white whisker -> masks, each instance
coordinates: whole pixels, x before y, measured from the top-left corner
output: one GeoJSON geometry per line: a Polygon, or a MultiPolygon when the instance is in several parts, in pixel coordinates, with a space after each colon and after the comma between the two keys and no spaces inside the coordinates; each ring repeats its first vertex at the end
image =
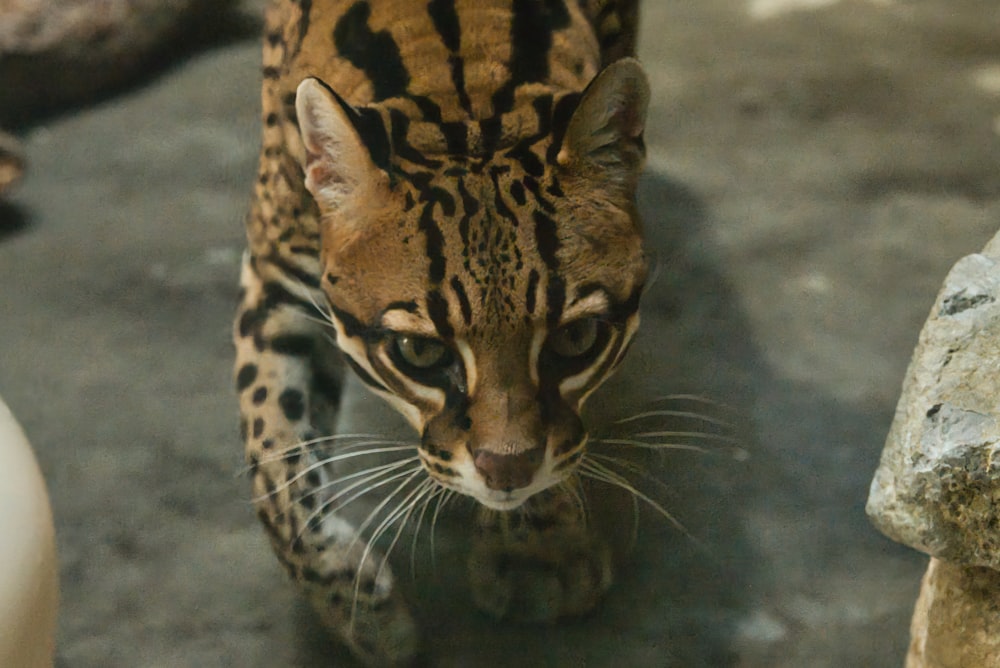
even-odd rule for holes
{"type": "Polygon", "coordinates": [[[631,437],[635,438],[690,438],[694,439],[718,441],[731,444],[738,445],[742,444],[742,440],[736,437],[729,436],[707,432],[689,431],[671,431],[654,431],[634,433],[631,437]]]}
{"type": "Polygon", "coordinates": [[[660,504],[639,490],[626,479],[603,465],[590,459],[586,459],[581,462],[579,470],[581,474],[592,479],[614,485],[628,492],[648,505],[691,540],[695,540],[688,530],[668,511],[660,504]]]}
{"type": "Polygon", "coordinates": [[[435,533],[439,515],[444,508],[451,500],[457,494],[454,490],[443,488],[445,490],[444,494],[440,495],[431,519],[430,534],[430,546],[432,566],[432,571],[436,573],[437,570],[435,533]]]}
{"type": "Polygon", "coordinates": [[[429,508],[431,501],[441,496],[447,489],[435,483],[435,488],[433,492],[424,498],[420,512],[417,518],[411,543],[410,565],[411,577],[415,577],[416,571],[416,550],[419,537],[425,516],[429,508]]]}
{"type": "Polygon", "coordinates": [[[596,442],[601,444],[627,446],[653,450],[670,450],[693,451],[702,454],[713,454],[712,451],[703,447],[689,444],[663,443],[652,443],[628,439],[595,439],[596,442]]]}
{"type": "Polygon", "coordinates": [[[335,462],[358,457],[391,452],[408,451],[412,449],[412,446],[396,446],[398,447],[379,448],[355,452],[349,452],[324,458],[313,462],[298,472],[292,477],[285,480],[270,493],[272,495],[292,486],[311,472],[315,471],[335,462]]]}
{"type": "Polygon", "coordinates": [[[700,413],[689,411],[664,409],[660,410],[645,411],[625,418],[617,420],[614,424],[622,424],[641,420],[654,417],[673,417],[686,418],[696,420],[717,426],[730,429],[734,428],[734,425],[724,420],[700,413]]]}
{"type": "MultiPolygon", "coordinates": [[[[352,605],[352,624],[355,615],[364,566],[375,544],[382,532],[398,518],[399,509],[404,506],[413,495],[423,487],[422,483],[407,495],[395,509],[391,511],[373,533],[370,539],[366,543],[361,558],[358,563],[355,579],[354,595],[352,605]]],[[[422,467],[418,467],[413,471],[373,509],[359,527],[347,549],[348,554],[361,538],[366,530],[375,520],[386,506],[411,483],[422,470],[422,467]]],[[[373,578],[373,588],[380,572],[377,568],[373,578]]]]}
{"type": "MultiPolygon", "coordinates": [[[[376,577],[382,572],[403,531],[411,518],[414,511],[421,501],[434,491],[436,484],[432,478],[425,478],[417,488],[400,503],[400,508],[394,513],[394,517],[387,518],[388,523],[387,527],[399,520],[399,524],[392,540],[386,550],[376,572],[376,577]],[[400,509],[405,508],[405,513],[400,509]]],[[[375,535],[370,544],[374,544],[379,536],[375,535]]]]}
{"type": "Polygon", "coordinates": [[[323,500],[321,504],[307,516],[297,536],[298,539],[312,523],[314,519],[326,512],[331,506],[336,505],[337,509],[344,508],[352,502],[378,488],[412,472],[412,467],[400,472],[395,472],[399,469],[411,464],[419,458],[413,457],[367,469],[345,476],[331,480],[311,492],[318,494],[344,482],[357,477],[361,478],[323,500]],[[344,501],[338,502],[344,495],[360,487],[364,489],[354,494],[344,501]],[[389,474],[394,474],[376,483],[378,479],[389,474]]]}

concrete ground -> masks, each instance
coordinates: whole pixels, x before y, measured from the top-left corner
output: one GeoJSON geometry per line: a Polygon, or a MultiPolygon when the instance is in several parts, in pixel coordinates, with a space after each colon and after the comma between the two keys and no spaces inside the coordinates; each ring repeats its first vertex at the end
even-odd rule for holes
{"type": "MultiPolygon", "coordinates": [[[[901,665],[908,639],[907,624],[925,559],[880,537],[862,511],[912,346],[945,272],[959,256],[978,250],[1000,225],[1000,11],[981,0],[816,1],[647,0],[641,51],[654,91],[648,134],[651,159],[640,197],[660,275],[646,300],[642,336],[625,370],[592,402],[599,432],[614,435],[651,427],[650,422],[610,423],[654,406],[697,410],[728,419],[732,426],[711,428],[740,436],[749,457],[717,444],[708,455],[668,450],[651,465],[656,481],[634,477],[639,486],[679,518],[689,535],[644,509],[634,559],[599,612],[573,623],[543,628],[497,625],[475,612],[467,598],[462,561],[464,507],[443,514],[432,569],[427,527],[413,550],[420,564],[409,574],[410,544],[398,550],[400,578],[415,591],[432,666],[888,667],[901,665]],[[675,394],[698,394],[720,405],[653,398],[675,394]]],[[[0,213],[0,390],[34,443],[53,496],[62,571],[59,667],[353,665],[311,619],[277,565],[251,512],[236,429],[229,334],[245,210],[258,146],[258,51],[253,28],[240,38],[187,55],[146,82],[97,104],[21,129],[32,171],[0,213]]],[[[352,422],[399,428],[376,403],[357,397],[352,422]]]]}

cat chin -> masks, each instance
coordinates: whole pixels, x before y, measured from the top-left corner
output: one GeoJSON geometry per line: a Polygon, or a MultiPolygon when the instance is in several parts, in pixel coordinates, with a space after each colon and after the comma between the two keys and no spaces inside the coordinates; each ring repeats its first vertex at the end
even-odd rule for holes
{"type": "Polygon", "coordinates": [[[508,492],[497,491],[484,488],[473,492],[465,491],[464,493],[473,498],[482,505],[492,510],[503,511],[511,511],[517,509],[537,494],[558,483],[558,479],[545,482],[536,481],[527,487],[508,492]]]}
{"type": "Polygon", "coordinates": [[[494,498],[496,497],[481,498],[478,496],[473,497],[482,505],[492,510],[503,511],[511,511],[516,509],[522,505],[532,495],[528,494],[520,495],[511,494],[504,498],[494,498]]]}

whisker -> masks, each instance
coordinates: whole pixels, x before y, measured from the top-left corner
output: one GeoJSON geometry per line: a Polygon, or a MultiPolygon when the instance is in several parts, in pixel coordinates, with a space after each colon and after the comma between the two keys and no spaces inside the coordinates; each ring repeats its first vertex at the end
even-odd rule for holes
{"type": "MultiPolygon", "coordinates": [[[[353,489],[365,487],[359,491],[354,493],[346,499],[337,503],[337,509],[343,508],[374,490],[412,473],[419,473],[422,469],[420,464],[413,465],[418,458],[414,457],[385,465],[384,472],[358,481],[339,491],[324,502],[322,507],[324,510],[353,489]],[[367,487],[365,485],[384,474],[395,471],[391,477],[382,480],[367,487]],[[401,471],[396,471],[407,465],[412,465],[401,471]]],[[[341,479],[337,479],[333,484],[339,483],[341,479]]]]}
{"type": "Polygon", "coordinates": [[[333,329],[333,325],[332,321],[328,318],[318,318],[309,314],[298,311],[298,317],[302,318],[306,320],[323,326],[327,328],[333,329]]]}
{"type": "Polygon", "coordinates": [[[589,515],[589,508],[586,502],[586,498],[580,488],[580,480],[575,473],[571,476],[569,476],[559,483],[558,487],[564,490],[571,498],[587,524],[589,515]]]}
{"type": "Polygon", "coordinates": [[[727,421],[697,412],[680,410],[663,409],[659,410],[644,411],[628,417],[617,420],[614,424],[621,424],[633,422],[654,417],[675,417],[692,419],[728,429],[733,429],[734,425],[727,421]]]}
{"type": "Polygon", "coordinates": [[[579,469],[581,475],[616,486],[628,492],[648,505],[664,518],[676,529],[693,541],[698,542],[683,525],[668,511],[660,504],[644,493],[639,490],[626,479],[619,474],[609,469],[605,466],[586,458],[581,463],[579,469]]]}
{"type": "MultiPolygon", "coordinates": [[[[368,468],[347,476],[340,478],[329,480],[318,486],[312,491],[315,493],[321,492],[338,483],[343,479],[353,478],[359,475],[363,475],[395,465],[395,461],[394,463],[368,468]]],[[[251,497],[250,502],[255,503],[264,501],[272,497],[276,497],[291,485],[287,482],[279,486],[275,486],[274,488],[263,494],[251,497]]]]}
{"type": "Polygon", "coordinates": [[[437,484],[434,490],[430,495],[425,497],[419,514],[417,518],[411,543],[410,567],[411,577],[415,577],[416,573],[416,551],[418,540],[422,527],[425,516],[429,508],[431,502],[442,495],[447,489],[437,484]]]}
{"type": "MultiPolygon", "coordinates": [[[[389,527],[399,519],[399,524],[393,538],[385,552],[376,572],[376,577],[382,572],[404,529],[409,522],[416,507],[434,491],[436,484],[431,478],[425,478],[417,488],[405,499],[401,502],[400,507],[406,507],[405,514],[401,511],[395,512],[395,518],[392,518],[388,525],[389,527]]],[[[374,544],[377,540],[377,536],[372,539],[370,544],[374,544]]]]}
{"type": "Polygon", "coordinates": [[[704,396],[690,393],[675,393],[655,397],[650,401],[655,403],[669,401],[686,401],[710,406],[728,411],[735,411],[735,409],[726,403],[720,402],[704,396]]]}
{"type": "MultiPolygon", "coordinates": [[[[360,590],[361,580],[364,565],[381,533],[398,518],[398,512],[416,492],[423,488],[423,481],[401,501],[376,528],[371,537],[366,543],[357,567],[351,617],[353,625],[360,590]]],[[[412,482],[421,471],[423,467],[417,467],[414,471],[410,472],[401,483],[380,502],[369,514],[359,527],[347,549],[348,554],[361,538],[366,530],[375,520],[386,506],[412,482]]],[[[373,579],[373,587],[377,580],[380,570],[376,569],[373,579]]]]}
{"type": "Polygon", "coordinates": [[[313,462],[298,472],[292,477],[285,480],[272,491],[271,494],[279,492],[291,486],[312,472],[334,463],[338,461],[375,454],[381,454],[391,452],[396,452],[406,450],[410,450],[412,446],[398,446],[387,448],[379,448],[361,451],[344,453],[324,458],[313,462]]]}
{"type": "Polygon", "coordinates": [[[432,570],[435,574],[437,571],[437,557],[435,537],[436,527],[440,513],[449,502],[453,499],[457,492],[453,489],[441,488],[445,490],[444,494],[438,497],[438,501],[431,519],[430,534],[430,543],[432,570]]]}
{"type": "Polygon", "coordinates": [[[314,298],[312,289],[303,283],[300,284],[309,301],[316,311],[318,313],[322,316],[327,325],[333,325],[332,317],[327,309],[319,305],[314,298]]]}
{"type": "MultiPolygon", "coordinates": [[[[295,455],[300,455],[303,449],[316,449],[312,446],[323,444],[335,444],[338,450],[345,450],[364,446],[377,445],[412,445],[405,441],[384,439],[374,435],[351,435],[326,435],[292,443],[280,449],[268,452],[265,457],[258,459],[257,464],[284,460],[295,455]],[[346,444],[335,442],[348,439],[368,439],[346,444]]],[[[247,465],[239,470],[237,475],[244,474],[252,470],[253,465],[247,465]]]]}
{"type": "Polygon", "coordinates": [[[705,455],[716,454],[712,451],[700,446],[690,444],[668,443],[652,443],[629,439],[595,439],[595,442],[601,444],[627,446],[653,450],[670,450],[693,451],[705,455]]]}
{"type": "Polygon", "coordinates": [[[399,461],[363,470],[350,475],[334,479],[314,490],[312,494],[318,494],[352,478],[363,477],[322,501],[322,503],[307,516],[296,537],[297,541],[313,523],[315,519],[325,513],[334,503],[338,509],[345,507],[355,500],[378,488],[412,472],[414,468],[409,468],[401,472],[395,472],[419,459],[414,457],[399,461]],[[360,487],[364,487],[361,491],[354,494],[345,501],[338,503],[339,499],[349,492],[360,487]],[[375,482],[379,478],[391,474],[383,480],[375,482]]]}
{"type": "Polygon", "coordinates": [[[673,495],[677,492],[664,482],[650,473],[642,467],[632,462],[622,458],[594,453],[590,453],[588,456],[610,465],[616,465],[637,475],[655,485],[667,494],[673,495]]]}
{"type": "Polygon", "coordinates": [[[415,467],[403,472],[394,477],[397,479],[405,476],[405,479],[380,502],[374,508],[356,530],[356,534],[349,547],[348,552],[353,547],[372,523],[382,511],[392,500],[399,493],[422,472],[422,466],[418,465],[415,467]]]}
{"type": "MultiPolygon", "coordinates": [[[[295,454],[301,454],[297,451],[320,444],[331,443],[353,439],[359,439],[359,442],[346,444],[336,443],[336,447],[340,450],[344,450],[358,447],[382,444],[383,445],[406,445],[407,443],[403,441],[384,439],[374,434],[333,434],[296,442],[274,451],[269,451],[266,457],[257,460],[256,465],[277,461],[281,461],[295,454]]],[[[254,464],[248,464],[237,469],[233,477],[239,477],[251,472],[254,468],[254,464]]]]}
{"type": "Polygon", "coordinates": [[[736,437],[707,432],[689,431],[671,431],[659,431],[639,432],[632,435],[635,438],[672,438],[677,437],[716,441],[737,445],[742,445],[742,440],[736,437]]]}

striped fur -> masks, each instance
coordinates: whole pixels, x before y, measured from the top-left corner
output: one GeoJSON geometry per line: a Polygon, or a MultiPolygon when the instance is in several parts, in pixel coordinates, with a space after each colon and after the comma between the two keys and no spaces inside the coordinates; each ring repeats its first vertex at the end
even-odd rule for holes
{"type": "MultiPolygon", "coordinates": [[[[415,652],[414,627],[388,573],[366,564],[353,528],[323,505],[322,488],[335,483],[323,461],[337,451],[307,443],[330,431],[336,415],[343,359],[369,387],[401,411],[421,435],[417,454],[428,476],[497,510],[532,507],[532,516],[553,515],[553,525],[596,564],[589,572],[607,574],[606,553],[557,486],[570,475],[586,444],[586,430],[578,415],[583,401],[621,362],[638,324],[638,304],[646,269],[633,195],[643,156],[642,132],[648,95],[642,71],[633,59],[637,4],[628,0],[274,0],[267,9],[263,78],[263,150],[248,225],[248,253],[243,273],[244,294],[235,330],[242,423],[259,515],[283,564],[304,587],[321,613],[362,658],[379,665],[404,662],[415,652]],[[316,303],[329,311],[342,357],[323,339],[323,327],[308,316],[316,303]]],[[[610,579],[599,574],[544,617],[579,613],[592,606],[610,579]]],[[[501,615],[518,615],[498,602],[505,595],[486,585],[474,588],[480,605],[501,615]]],[[[473,561],[489,565],[495,552],[517,552],[517,546],[493,543],[473,561]]]]}

